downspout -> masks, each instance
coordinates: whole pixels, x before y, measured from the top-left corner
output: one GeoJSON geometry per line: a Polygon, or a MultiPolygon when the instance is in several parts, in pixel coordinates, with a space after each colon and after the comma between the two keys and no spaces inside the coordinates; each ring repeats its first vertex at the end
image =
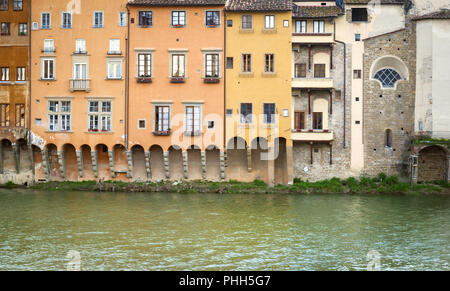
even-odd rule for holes
{"type": "Polygon", "coordinates": [[[31,24],[31,0],[29,0],[28,3],[28,29],[29,33],[28,40],[28,90],[28,114],[27,129],[28,141],[28,145],[31,145],[31,92],[32,89],[31,84],[31,37],[32,33],[31,24]]]}
{"type": "Polygon", "coordinates": [[[129,72],[130,68],[129,61],[130,37],[130,11],[127,3],[126,7],[127,11],[127,27],[126,48],[126,69],[125,90],[125,143],[125,149],[128,150],[129,146],[129,72]]]}
{"type": "Polygon", "coordinates": [[[346,80],[347,68],[347,60],[346,47],[346,43],[342,41],[340,41],[336,39],[336,19],[334,22],[334,30],[333,37],[335,42],[343,44],[344,48],[344,86],[343,91],[344,101],[344,105],[343,132],[343,148],[345,149],[347,148],[346,137],[346,88],[347,84],[346,80]]]}
{"type": "Polygon", "coordinates": [[[227,141],[226,138],[226,131],[227,127],[226,126],[227,122],[226,117],[226,93],[227,67],[226,69],[227,63],[226,65],[227,60],[226,31],[227,24],[226,9],[224,6],[224,54],[223,61],[224,81],[224,86],[223,84],[224,90],[224,94],[223,99],[224,97],[223,114],[223,120],[224,124],[223,129],[224,129],[223,136],[223,149],[225,153],[227,141]]]}

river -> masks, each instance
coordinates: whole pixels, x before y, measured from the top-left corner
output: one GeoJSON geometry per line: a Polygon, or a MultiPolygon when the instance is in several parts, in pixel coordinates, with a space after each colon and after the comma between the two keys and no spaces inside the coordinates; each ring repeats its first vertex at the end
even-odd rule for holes
{"type": "Polygon", "coordinates": [[[450,196],[344,195],[242,195],[143,193],[45,192],[26,190],[0,190],[0,270],[65,270],[74,260],[66,256],[71,252],[79,255],[81,270],[367,270],[368,264],[382,270],[450,270],[450,196]]]}

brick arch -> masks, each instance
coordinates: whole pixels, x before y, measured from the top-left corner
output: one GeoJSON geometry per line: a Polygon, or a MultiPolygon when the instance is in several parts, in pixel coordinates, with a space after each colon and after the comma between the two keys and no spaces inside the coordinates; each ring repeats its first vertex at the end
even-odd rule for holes
{"type": "Polygon", "coordinates": [[[419,153],[418,168],[418,182],[425,182],[443,180],[447,180],[448,174],[448,150],[440,146],[435,145],[422,148],[419,153]]]}

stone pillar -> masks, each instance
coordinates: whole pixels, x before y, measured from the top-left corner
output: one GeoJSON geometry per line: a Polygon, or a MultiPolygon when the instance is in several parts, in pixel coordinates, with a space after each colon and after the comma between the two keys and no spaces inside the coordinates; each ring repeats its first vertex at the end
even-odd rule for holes
{"type": "Polygon", "coordinates": [[[42,165],[44,172],[44,174],[47,180],[49,180],[50,176],[50,167],[49,162],[48,151],[45,149],[40,152],[42,152],[42,156],[43,160],[42,165]]]}
{"type": "Polygon", "coordinates": [[[252,155],[251,148],[247,148],[247,158],[248,172],[252,172],[252,155]]]}
{"type": "Polygon", "coordinates": [[[417,184],[418,180],[418,162],[419,156],[416,154],[412,154],[410,157],[410,168],[411,174],[410,172],[411,178],[411,183],[413,184],[417,184]]]}
{"type": "Polygon", "coordinates": [[[132,151],[128,150],[126,151],[127,163],[127,178],[133,178],[133,166],[132,151]]]}
{"type": "Polygon", "coordinates": [[[4,172],[4,159],[3,148],[3,144],[0,140],[0,174],[3,174],[4,172]]]}
{"type": "Polygon", "coordinates": [[[114,178],[116,177],[115,167],[114,156],[114,152],[113,150],[109,150],[108,152],[109,164],[110,171],[111,173],[111,177],[114,178]]]}
{"type": "Polygon", "coordinates": [[[30,153],[31,162],[30,165],[30,169],[32,173],[33,177],[33,181],[35,177],[35,165],[34,154],[32,145],[28,145],[28,149],[30,153]]]}
{"type": "Polygon", "coordinates": [[[188,152],[186,151],[182,151],[183,165],[184,179],[188,179],[188,152]]]}
{"type": "Polygon", "coordinates": [[[64,151],[57,151],[58,161],[59,164],[61,177],[65,180],[66,177],[65,172],[66,174],[65,164],[66,166],[65,160],[65,156],[64,151]]]}
{"type": "Polygon", "coordinates": [[[170,167],[169,156],[169,152],[165,151],[163,154],[164,163],[165,175],[167,179],[170,179],[170,167]]]}
{"type": "Polygon", "coordinates": [[[13,151],[15,164],[16,173],[19,173],[20,171],[20,153],[19,144],[15,143],[16,144],[12,144],[13,151]]]}
{"type": "Polygon", "coordinates": [[[268,166],[267,172],[268,170],[268,178],[267,185],[271,187],[273,187],[275,184],[275,150],[273,146],[268,149],[267,157],[268,159],[267,163],[268,161],[267,168],[268,166]]]}
{"type": "Polygon", "coordinates": [[[225,180],[226,179],[225,168],[225,153],[221,151],[220,154],[220,175],[222,180],[225,180]]]}
{"type": "Polygon", "coordinates": [[[286,159],[287,171],[288,185],[292,185],[294,180],[294,170],[293,151],[293,146],[286,146],[286,159]]]}
{"type": "Polygon", "coordinates": [[[82,179],[84,176],[84,163],[83,159],[82,152],[81,150],[76,150],[76,154],[78,169],[79,175],[82,179]]]}
{"type": "Polygon", "coordinates": [[[202,172],[202,179],[206,180],[206,152],[204,151],[201,152],[201,156],[202,172]]]}
{"type": "Polygon", "coordinates": [[[94,177],[97,178],[98,178],[98,167],[97,160],[98,162],[97,155],[97,151],[91,151],[92,167],[93,167],[94,177]]]}
{"type": "Polygon", "coordinates": [[[151,179],[152,175],[151,170],[151,153],[150,151],[146,151],[145,154],[145,162],[147,177],[149,179],[151,179]]]}

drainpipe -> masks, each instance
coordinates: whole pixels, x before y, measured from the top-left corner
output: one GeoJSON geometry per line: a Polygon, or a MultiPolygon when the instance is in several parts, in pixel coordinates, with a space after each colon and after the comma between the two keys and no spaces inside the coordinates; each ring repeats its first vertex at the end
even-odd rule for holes
{"type": "Polygon", "coordinates": [[[226,35],[227,19],[226,14],[226,9],[224,6],[224,23],[224,51],[223,56],[224,54],[223,61],[224,81],[224,85],[223,83],[224,89],[224,103],[223,120],[224,124],[223,129],[224,129],[223,136],[223,150],[225,153],[227,141],[226,138],[226,128],[227,130],[226,123],[226,89],[227,85],[226,87],[227,65],[227,56],[226,35]]]}
{"type": "Polygon", "coordinates": [[[130,11],[127,3],[126,7],[127,11],[127,27],[126,48],[126,68],[125,89],[125,121],[124,119],[125,125],[125,149],[128,150],[129,146],[129,72],[130,68],[129,60],[130,38],[130,11]]]}
{"type": "Polygon", "coordinates": [[[28,37],[28,91],[28,111],[27,132],[27,137],[28,135],[27,141],[28,145],[31,145],[31,89],[32,91],[31,82],[31,37],[32,33],[31,24],[31,0],[29,0],[28,3],[28,23],[27,25],[29,34],[28,37]]]}
{"type": "Polygon", "coordinates": [[[345,42],[337,40],[336,37],[336,20],[334,20],[334,32],[333,37],[335,42],[343,44],[344,48],[344,86],[343,90],[344,100],[344,112],[343,125],[344,123],[343,132],[343,148],[345,149],[347,148],[346,135],[346,88],[347,84],[346,83],[347,63],[346,44],[345,42]]]}

